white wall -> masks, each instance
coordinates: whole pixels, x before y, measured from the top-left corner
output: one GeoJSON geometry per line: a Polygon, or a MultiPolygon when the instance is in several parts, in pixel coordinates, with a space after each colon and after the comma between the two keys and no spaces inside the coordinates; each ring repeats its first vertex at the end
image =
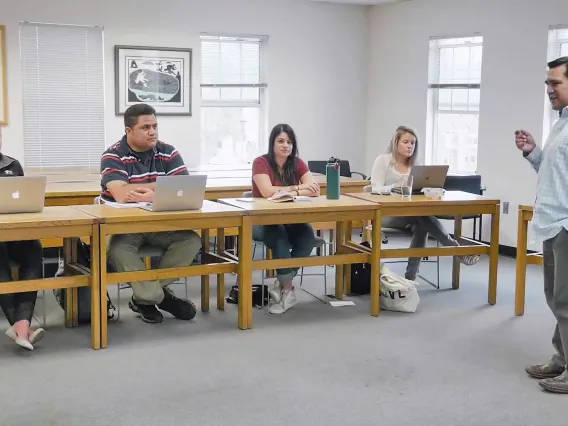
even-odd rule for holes
{"type": "Polygon", "coordinates": [[[200,78],[199,36],[200,32],[268,35],[269,126],[285,121],[294,127],[298,135],[301,154],[304,159],[324,159],[332,155],[351,160],[356,167],[364,165],[364,143],[367,73],[367,20],[365,7],[336,5],[289,0],[171,0],[164,2],[149,0],[102,0],[98,2],[70,0],[0,0],[0,23],[7,26],[7,50],[10,122],[3,132],[5,153],[23,159],[23,137],[18,25],[19,21],[105,26],[106,136],[108,146],[123,135],[122,117],[114,116],[114,45],[189,47],[194,48],[193,81],[193,117],[160,117],[160,139],[178,146],[189,166],[199,165],[200,153],[200,78]]]}
{"type": "MultiPolygon", "coordinates": [[[[533,204],[535,193],[536,175],[514,146],[513,131],[520,127],[530,130],[538,140],[542,134],[544,107],[544,83],[547,54],[547,37],[549,25],[568,24],[568,0],[480,0],[472,1],[450,0],[415,0],[398,4],[373,7],[371,11],[369,48],[370,74],[367,135],[366,166],[368,171],[375,156],[383,152],[397,126],[404,123],[415,127],[425,140],[428,70],[428,44],[430,36],[467,36],[479,31],[484,38],[479,137],[478,168],[489,196],[510,202],[510,214],[501,216],[500,244],[516,246],[518,204],[533,204]]],[[[489,220],[484,225],[485,239],[489,239],[489,220]]]]}

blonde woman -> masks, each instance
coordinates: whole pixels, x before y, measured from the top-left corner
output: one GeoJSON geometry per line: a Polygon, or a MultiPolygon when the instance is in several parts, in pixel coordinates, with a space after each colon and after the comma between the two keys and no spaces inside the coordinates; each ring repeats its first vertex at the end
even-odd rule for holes
{"type": "MultiPolygon", "coordinates": [[[[414,130],[405,126],[400,126],[396,131],[387,149],[387,153],[377,157],[372,168],[371,181],[373,188],[398,185],[404,176],[409,174],[413,165],[417,162],[418,138],[414,130]]],[[[429,234],[444,246],[455,246],[460,245],[446,231],[441,223],[435,216],[419,216],[415,217],[387,217],[383,219],[382,226],[386,228],[411,228],[413,236],[409,248],[422,248],[426,246],[427,239],[429,234]]],[[[421,258],[409,258],[405,276],[408,280],[415,280],[419,270],[421,258]]],[[[466,265],[474,265],[480,260],[480,255],[466,255],[458,257],[459,261],[466,265]]]]}

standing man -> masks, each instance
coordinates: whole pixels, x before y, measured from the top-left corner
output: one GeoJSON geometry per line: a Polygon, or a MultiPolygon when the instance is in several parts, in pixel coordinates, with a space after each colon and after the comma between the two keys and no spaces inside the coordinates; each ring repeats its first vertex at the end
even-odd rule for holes
{"type": "MultiPolygon", "coordinates": [[[[136,104],[127,109],[124,116],[125,134],[122,139],[103,153],[101,161],[101,201],[115,201],[120,203],[137,202],[153,202],[155,185],[157,176],[189,174],[180,155],[174,147],[158,140],[158,125],[154,108],[145,104],[136,104]]],[[[159,268],[190,266],[201,247],[201,240],[194,231],[167,231],[169,232],[113,235],[109,247],[109,260],[118,272],[145,270],[145,265],[138,252],[142,245],[158,246],[164,250],[159,268]]],[[[133,296],[128,305],[135,312],[139,313],[143,321],[149,323],[160,323],[163,319],[162,311],[168,312],[178,319],[191,320],[196,314],[195,305],[190,301],[178,298],[167,287],[174,279],[165,279],[158,281],[144,281],[132,283],[133,296]]]]}
{"type": "Polygon", "coordinates": [[[545,390],[557,393],[568,393],[568,374],[566,367],[568,352],[568,179],[568,57],[563,57],[548,63],[549,72],[546,80],[547,92],[552,108],[560,114],[543,149],[537,146],[532,135],[524,130],[515,130],[515,141],[518,148],[538,173],[537,192],[532,225],[536,239],[543,244],[544,270],[544,290],[547,302],[557,321],[552,341],[555,353],[548,363],[528,366],[525,371],[533,378],[541,379],[539,383],[545,390]]]}

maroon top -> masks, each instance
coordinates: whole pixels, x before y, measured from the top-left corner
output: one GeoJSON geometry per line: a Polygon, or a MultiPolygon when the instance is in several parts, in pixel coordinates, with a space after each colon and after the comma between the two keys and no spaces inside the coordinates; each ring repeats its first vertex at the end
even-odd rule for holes
{"type": "MultiPolygon", "coordinates": [[[[285,186],[276,176],[270,165],[267,156],[260,156],[255,159],[252,166],[252,175],[253,177],[258,174],[264,174],[268,175],[273,186],[285,186]]],[[[309,172],[309,169],[305,162],[298,158],[297,159],[297,174],[294,185],[300,183],[300,180],[303,175],[309,172]]],[[[252,189],[253,197],[262,197],[261,193],[253,179],[252,184],[252,189]]]]}

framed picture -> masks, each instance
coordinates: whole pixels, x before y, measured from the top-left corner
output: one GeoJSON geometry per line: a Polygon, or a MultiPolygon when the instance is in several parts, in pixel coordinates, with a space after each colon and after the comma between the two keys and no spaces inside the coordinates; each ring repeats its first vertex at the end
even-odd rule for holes
{"type": "Polygon", "coordinates": [[[7,72],[6,49],[6,33],[5,26],[0,25],[0,125],[8,125],[8,96],[7,92],[8,88],[7,83],[7,72]]]}
{"type": "Polygon", "coordinates": [[[115,115],[122,115],[129,106],[140,103],[145,103],[154,107],[158,115],[192,115],[191,101],[192,73],[192,48],[172,48],[125,46],[115,46],[115,115]]]}

